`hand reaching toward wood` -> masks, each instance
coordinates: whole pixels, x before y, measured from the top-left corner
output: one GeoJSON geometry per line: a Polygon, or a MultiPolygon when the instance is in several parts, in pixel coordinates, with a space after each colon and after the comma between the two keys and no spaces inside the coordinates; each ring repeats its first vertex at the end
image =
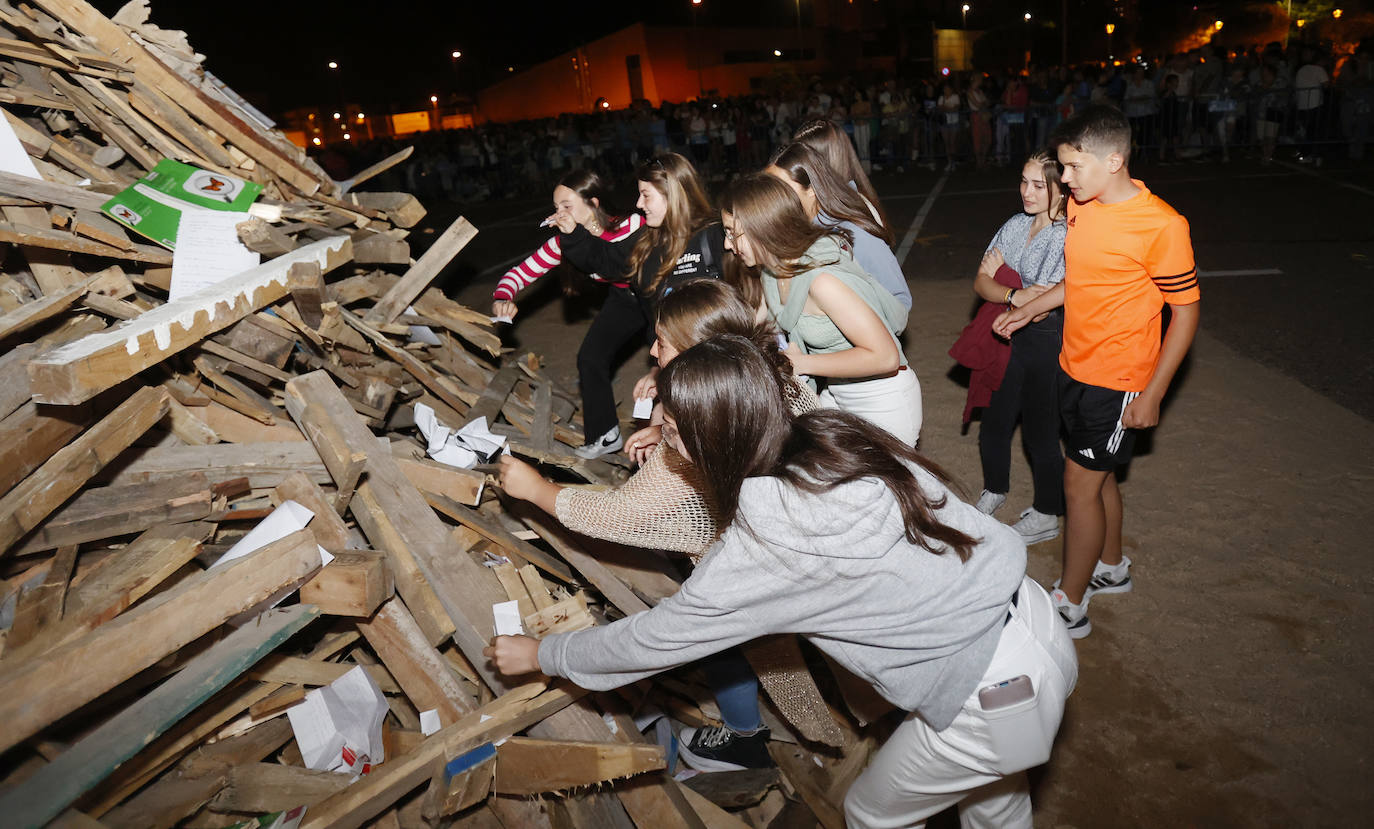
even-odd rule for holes
{"type": "Polygon", "coordinates": [[[539,641],[529,636],[520,635],[516,636],[497,636],[492,641],[492,645],[483,650],[483,655],[489,658],[498,672],[506,676],[519,676],[540,671],[538,656],[539,641]]]}

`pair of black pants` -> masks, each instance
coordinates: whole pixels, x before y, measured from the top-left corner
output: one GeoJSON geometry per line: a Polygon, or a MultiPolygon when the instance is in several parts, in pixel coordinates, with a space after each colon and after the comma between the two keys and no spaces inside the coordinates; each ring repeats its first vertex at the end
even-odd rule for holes
{"type": "Polygon", "coordinates": [[[584,432],[587,442],[596,440],[618,424],[612,381],[612,365],[617,354],[635,336],[645,329],[647,322],[640,303],[629,289],[612,286],[602,307],[589,328],[579,349],[577,360],[580,390],[583,407],[584,432]]]}
{"type": "Polygon", "coordinates": [[[982,413],[979,442],[985,490],[996,493],[1008,493],[1012,437],[1019,416],[1022,422],[1022,438],[1031,462],[1034,492],[1033,506],[1039,512],[1050,515],[1063,514],[1063,460],[1059,439],[1059,412],[1057,398],[1057,370],[1062,341],[1062,314],[1054,313],[1040,323],[1032,323],[1013,335],[1011,356],[1001,384],[982,413]]]}

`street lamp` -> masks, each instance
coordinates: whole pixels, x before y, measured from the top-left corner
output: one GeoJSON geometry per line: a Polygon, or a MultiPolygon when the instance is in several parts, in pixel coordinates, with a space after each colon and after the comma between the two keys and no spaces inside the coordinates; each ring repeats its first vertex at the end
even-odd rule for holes
{"type": "Polygon", "coordinates": [[[1025,56],[1025,68],[1029,71],[1030,57],[1032,52],[1029,34],[1029,25],[1033,15],[1028,11],[1023,14],[1024,25],[1023,30],[1023,36],[1025,56]]]}
{"type": "Polygon", "coordinates": [[[1334,19],[1340,19],[1343,14],[1343,10],[1339,8],[1332,10],[1332,15],[1334,19]]]}
{"type": "Polygon", "coordinates": [[[462,57],[462,52],[458,50],[451,51],[451,58],[455,60],[462,57]]]}
{"type": "Polygon", "coordinates": [[[1225,23],[1221,20],[1216,20],[1213,25],[1214,25],[1214,31],[1221,31],[1225,23]]]}
{"type": "Polygon", "coordinates": [[[1113,53],[1112,44],[1112,37],[1116,27],[1114,23],[1108,23],[1105,27],[1108,43],[1108,58],[1110,59],[1113,53]]]}
{"type": "Polygon", "coordinates": [[[1024,21],[1028,24],[1032,18],[1032,13],[1026,12],[1023,17],[1024,21]]]}
{"type": "Polygon", "coordinates": [[[329,69],[334,70],[338,69],[339,65],[336,61],[329,61],[327,65],[329,69]]]}
{"type": "Polygon", "coordinates": [[[962,28],[967,29],[967,15],[970,10],[970,6],[967,4],[963,4],[961,9],[962,21],[962,28]]]}
{"type": "Polygon", "coordinates": [[[778,58],[782,57],[782,52],[778,49],[774,49],[773,51],[773,55],[778,58]]]}
{"type": "MultiPolygon", "coordinates": [[[[695,52],[695,60],[698,79],[698,98],[700,99],[704,92],[704,85],[702,77],[702,50],[698,48],[694,50],[695,52]]],[[[697,31],[698,21],[697,9],[702,5],[702,0],[692,0],[691,18],[692,24],[692,40],[694,44],[698,41],[697,31]]]]}

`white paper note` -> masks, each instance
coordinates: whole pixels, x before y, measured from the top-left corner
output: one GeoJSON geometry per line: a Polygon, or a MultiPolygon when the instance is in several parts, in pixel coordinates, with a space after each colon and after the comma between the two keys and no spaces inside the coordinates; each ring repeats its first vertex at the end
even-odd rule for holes
{"type": "Polygon", "coordinates": [[[496,323],[513,324],[513,318],[505,315],[500,315],[496,316],[492,316],[490,319],[492,323],[496,323]]]}
{"type": "Polygon", "coordinates": [[[437,709],[430,709],[419,713],[421,731],[424,736],[432,735],[441,729],[441,723],[437,709]]]}
{"type": "Polygon", "coordinates": [[[249,218],[249,214],[185,207],[182,211],[176,238],[177,243],[174,251],[169,301],[174,301],[254,267],[260,264],[260,256],[240,243],[235,226],[249,218]]]}
{"type": "Polygon", "coordinates": [[[636,419],[649,419],[652,415],[653,408],[655,404],[654,398],[636,398],[632,416],[636,419]]]}
{"type": "Polygon", "coordinates": [[[480,417],[455,431],[441,423],[433,409],[418,402],[414,407],[415,423],[428,442],[427,451],[429,456],[442,463],[468,469],[498,455],[505,446],[506,439],[489,431],[485,417],[480,417]]]}
{"type": "Polygon", "coordinates": [[[35,165],[15,133],[7,118],[0,114],[0,170],[18,175],[36,179],[42,179],[35,165]]]}
{"type": "Polygon", "coordinates": [[[524,630],[517,600],[492,604],[492,608],[494,619],[496,636],[509,636],[522,635],[524,630]]]}
{"type": "MultiPolygon", "coordinates": [[[[435,333],[430,327],[423,325],[409,325],[409,338],[411,341],[433,346],[441,346],[442,343],[435,333]]],[[[413,306],[407,306],[407,313],[417,315],[418,313],[413,306]]]]}
{"type": "MultiPolygon", "coordinates": [[[[260,522],[217,560],[213,566],[218,566],[249,554],[264,546],[305,528],[314,517],[314,512],[294,500],[286,500],[260,522]]],[[[327,564],[335,558],[321,547],[319,550],[323,564],[327,564]]]]}

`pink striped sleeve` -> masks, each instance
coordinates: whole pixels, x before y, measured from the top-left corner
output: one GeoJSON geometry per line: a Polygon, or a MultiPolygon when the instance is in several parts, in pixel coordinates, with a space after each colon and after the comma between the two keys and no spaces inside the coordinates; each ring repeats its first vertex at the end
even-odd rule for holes
{"type": "Polygon", "coordinates": [[[519,264],[507,271],[499,281],[493,295],[496,300],[512,300],[516,293],[532,284],[538,279],[561,263],[561,252],[557,235],[549,239],[546,243],[519,264]]]}

